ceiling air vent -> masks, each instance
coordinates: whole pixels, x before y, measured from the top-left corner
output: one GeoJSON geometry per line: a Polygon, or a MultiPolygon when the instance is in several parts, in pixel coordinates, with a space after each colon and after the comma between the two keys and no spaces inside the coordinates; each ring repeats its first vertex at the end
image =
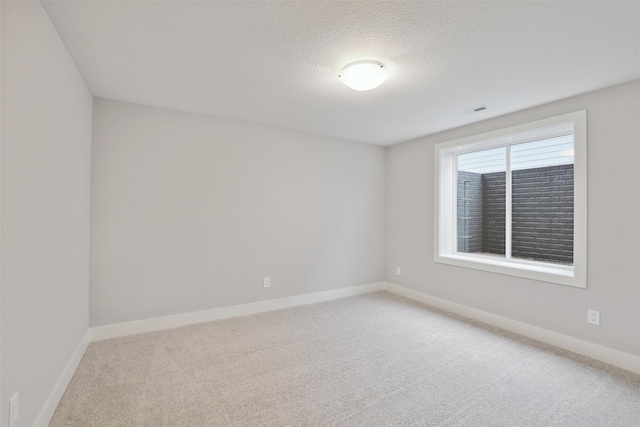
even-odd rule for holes
{"type": "Polygon", "coordinates": [[[486,110],[489,108],[485,105],[480,105],[482,106],[475,107],[464,111],[464,114],[469,114],[481,112],[486,110]]]}

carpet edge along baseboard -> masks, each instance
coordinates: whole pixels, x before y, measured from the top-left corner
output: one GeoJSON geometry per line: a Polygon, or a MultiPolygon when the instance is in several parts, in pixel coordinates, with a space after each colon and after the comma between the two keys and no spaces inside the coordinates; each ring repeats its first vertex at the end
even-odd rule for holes
{"type": "Polygon", "coordinates": [[[418,291],[388,282],[373,283],[313,293],[193,312],[93,327],[90,329],[92,342],[132,335],[163,330],[221,319],[255,314],[273,310],[321,302],[383,290],[466,317],[558,347],[635,373],[640,374],[640,356],[631,354],[522,322],[440,298],[418,291]]]}

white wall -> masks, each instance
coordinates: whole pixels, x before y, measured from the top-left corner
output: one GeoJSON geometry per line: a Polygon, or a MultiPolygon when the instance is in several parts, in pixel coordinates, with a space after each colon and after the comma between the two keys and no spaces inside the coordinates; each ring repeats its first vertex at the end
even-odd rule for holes
{"type": "Polygon", "coordinates": [[[640,177],[640,82],[630,83],[579,96],[397,145],[388,149],[387,168],[387,281],[445,299],[635,355],[640,355],[640,195],[637,190],[640,177]],[[582,289],[434,263],[433,225],[434,217],[434,144],[583,109],[588,109],[588,212],[589,218],[588,289],[582,289]],[[601,327],[586,324],[587,308],[601,311],[601,327]],[[402,266],[402,276],[395,276],[395,266],[402,266]]]}
{"type": "Polygon", "coordinates": [[[384,277],[385,177],[385,148],[242,123],[96,98],[94,108],[92,181],[91,326],[97,326],[266,300],[382,281],[384,277]],[[271,289],[263,289],[263,277],[271,277],[271,289]]]}
{"type": "Polygon", "coordinates": [[[1,84],[2,132],[1,174],[2,192],[1,232],[2,242],[1,300],[2,380],[0,403],[3,409],[0,425],[8,424],[8,402],[15,390],[20,392],[18,425],[32,425],[47,404],[64,370],[88,329],[89,229],[92,97],[40,2],[8,2],[2,1],[2,80],[1,84]]]}

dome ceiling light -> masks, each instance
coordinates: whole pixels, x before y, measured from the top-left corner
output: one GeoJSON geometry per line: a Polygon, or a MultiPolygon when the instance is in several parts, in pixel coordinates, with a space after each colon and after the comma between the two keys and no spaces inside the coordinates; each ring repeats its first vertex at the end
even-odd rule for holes
{"type": "Polygon", "coordinates": [[[343,83],[354,90],[363,91],[374,89],[384,82],[387,78],[387,73],[383,64],[378,61],[370,60],[360,60],[351,63],[345,66],[338,76],[343,83]]]}

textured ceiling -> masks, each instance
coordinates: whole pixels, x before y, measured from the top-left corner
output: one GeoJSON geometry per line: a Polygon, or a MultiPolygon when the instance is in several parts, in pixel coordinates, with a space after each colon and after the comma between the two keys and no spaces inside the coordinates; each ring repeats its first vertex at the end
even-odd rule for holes
{"type": "Polygon", "coordinates": [[[581,93],[640,78],[640,1],[612,2],[479,2],[427,1],[411,2],[299,1],[293,2],[191,1],[42,1],[94,96],[199,113],[381,145],[392,144],[581,93]],[[352,91],[341,83],[336,76],[345,64],[360,59],[380,59],[392,75],[380,88],[367,92],[352,91]],[[464,114],[465,110],[485,103],[490,108],[482,113],[464,114]]]}

